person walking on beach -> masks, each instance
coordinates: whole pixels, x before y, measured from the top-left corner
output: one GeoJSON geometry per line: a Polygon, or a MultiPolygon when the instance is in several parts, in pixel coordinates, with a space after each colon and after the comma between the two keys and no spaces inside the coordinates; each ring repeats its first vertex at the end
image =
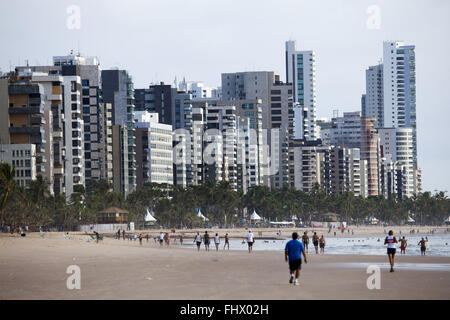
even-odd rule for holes
{"type": "Polygon", "coordinates": [[[252,252],[252,248],[254,243],[255,242],[253,233],[252,233],[250,229],[247,235],[248,250],[250,254],[252,252]]]}
{"type": "Polygon", "coordinates": [[[395,236],[393,236],[393,232],[394,231],[390,230],[387,237],[385,239],[385,243],[384,241],[385,246],[387,243],[387,252],[389,259],[389,260],[391,267],[390,272],[394,272],[394,261],[396,250],[396,243],[398,243],[398,242],[395,236]]]}
{"type": "Polygon", "coordinates": [[[400,244],[401,254],[406,254],[407,240],[406,241],[405,237],[404,235],[400,241],[400,244]]]}
{"type": "Polygon", "coordinates": [[[205,250],[208,251],[209,251],[210,240],[209,235],[207,231],[205,231],[204,238],[203,236],[204,240],[205,250]]]}
{"type": "Polygon", "coordinates": [[[223,250],[225,250],[225,246],[226,248],[227,246],[229,251],[229,239],[228,232],[225,236],[225,241],[224,245],[223,250]]]}
{"type": "Polygon", "coordinates": [[[322,254],[324,254],[325,244],[325,239],[323,235],[322,235],[320,239],[319,238],[320,252],[322,254]]]}
{"type": "Polygon", "coordinates": [[[161,232],[159,235],[159,239],[160,247],[164,246],[163,245],[164,239],[164,234],[161,232]]]}
{"type": "Polygon", "coordinates": [[[220,239],[218,235],[218,233],[216,233],[214,238],[214,242],[216,247],[216,251],[220,250],[219,249],[220,239]]]}
{"type": "Polygon", "coordinates": [[[305,249],[302,243],[298,239],[298,235],[295,231],[292,235],[292,240],[286,243],[285,250],[285,261],[289,263],[289,267],[290,277],[289,283],[296,285],[299,285],[300,272],[302,263],[301,256],[303,255],[305,263],[307,263],[307,258],[305,253],[305,249]],[[295,273],[295,279],[293,278],[295,273]]]}
{"type": "Polygon", "coordinates": [[[183,235],[180,235],[180,246],[184,245],[183,244],[183,235]]]}
{"type": "Polygon", "coordinates": [[[308,252],[309,238],[307,234],[307,231],[305,231],[303,236],[302,237],[302,243],[304,247],[306,250],[306,252],[308,252]]]}
{"type": "Polygon", "coordinates": [[[314,232],[313,239],[313,244],[315,248],[315,249],[317,255],[319,253],[318,248],[319,242],[319,238],[316,232],[314,232]]]}
{"type": "Polygon", "coordinates": [[[197,246],[198,251],[200,251],[200,247],[201,245],[202,239],[198,231],[197,234],[194,239],[194,243],[195,241],[197,246]]]}
{"type": "Polygon", "coordinates": [[[125,229],[123,229],[122,232],[123,240],[125,240],[125,229]]]}
{"type": "Polygon", "coordinates": [[[168,248],[170,245],[170,237],[169,233],[166,233],[165,236],[165,241],[168,248]]]}
{"type": "Polygon", "coordinates": [[[142,246],[142,242],[143,238],[142,234],[139,234],[139,240],[140,246],[142,246]]]}
{"type": "Polygon", "coordinates": [[[119,228],[117,234],[117,239],[120,240],[120,238],[121,232],[119,228]]]}
{"type": "Polygon", "coordinates": [[[424,256],[426,255],[426,240],[422,237],[423,238],[419,241],[418,245],[420,245],[421,255],[424,256]]]}

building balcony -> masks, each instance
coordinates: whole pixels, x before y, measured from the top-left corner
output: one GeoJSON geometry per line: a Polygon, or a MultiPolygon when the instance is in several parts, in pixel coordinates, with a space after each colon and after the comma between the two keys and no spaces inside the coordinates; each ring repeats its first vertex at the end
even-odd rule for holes
{"type": "Polygon", "coordinates": [[[62,139],[63,137],[63,132],[58,130],[59,131],[54,131],[53,134],[53,138],[56,139],[62,139]]]}
{"type": "Polygon", "coordinates": [[[31,117],[30,121],[31,125],[44,125],[46,122],[44,117],[31,117]]]}
{"type": "Polygon", "coordinates": [[[44,128],[42,127],[36,127],[24,126],[22,127],[10,127],[9,130],[10,134],[27,134],[32,135],[41,134],[43,138],[44,132],[44,128]]]}
{"type": "Polygon", "coordinates": [[[44,112],[44,106],[42,105],[38,106],[34,106],[20,107],[9,107],[9,114],[43,114],[44,112]]]}
{"type": "Polygon", "coordinates": [[[63,167],[54,167],[54,175],[57,176],[62,176],[64,174],[64,170],[63,167]]]}

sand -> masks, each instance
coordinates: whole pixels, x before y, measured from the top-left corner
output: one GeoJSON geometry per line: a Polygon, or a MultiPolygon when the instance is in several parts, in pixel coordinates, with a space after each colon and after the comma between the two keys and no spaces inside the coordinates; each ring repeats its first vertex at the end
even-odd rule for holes
{"type": "MultiPolygon", "coordinates": [[[[250,254],[245,251],[210,251],[181,248],[177,245],[161,248],[151,239],[140,246],[138,241],[106,239],[98,243],[86,241],[86,236],[73,234],[69,240],[60,233],[47,233],[45,238],[41,238],[38,233],[30,233],[24,238],[0,234],[0,299],[174,299],[178,300],[203,299],[272,299],[276,300],[293,299],[450,299],[450,257],[397,256],[399,267],[393,274],[386,269],[387,257],[381,256],[333,255],[308,255],[309,263],[303,266],[300,286],[289,285],[288,267],[283,252],[255,251],[250,254]],[[366,283],[367,279],[366,266],[357,265],[344,265],[347,263],[367,263],[381,266],[381,290],[368,290],[366,283]],[[70,275],[65,272],[69,265],[78,265],[81,271],[81,290],[69,290],[65,284],[70,275]],[[441,270],[428,270],[420,267],[427,264],[436,264],[449,267],[441,270]],[[411,268],[401,268],[402,264],[411,268]]],[[[244,235],[246,231],[241,229],[235,236],[244,235]]]]}

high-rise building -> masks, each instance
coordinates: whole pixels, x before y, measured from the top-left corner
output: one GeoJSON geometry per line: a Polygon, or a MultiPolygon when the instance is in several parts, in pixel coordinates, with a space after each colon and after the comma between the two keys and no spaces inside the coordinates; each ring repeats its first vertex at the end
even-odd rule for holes
{"type": "Polygon", "coordinates": [[[317,139],[316,134],[316,74],[315,53],[312,51],[297,51],[295,41],[286,41],[286,82],[292,84],[295,107],[294,112],[294,116],[295,138],[312,141],[317,139]]]}
{"type": "Polygon", "coordinates": [[[368,181],[366,164],[366,160],[361,160],[360,149],[358,148],[349,148],[338,146],[330,148],[330,172],[331,188],[330,193],[335,194],[342,194],[345,192],[353,192],[355,196],[367,197],[367,185],[368,181]]]}
{"type": "MultiPolygon", "coordinates": [[[[113,138],[128,139],[120,144],[115,145],[123,151],[126,145],[127,151],[127,158],[123,158],[123,163],[120,170],[128,171],[121,174],[121,183],[123,183],[119,190],[127,194],[136,190],[136,159],[134,135],[134,85],[131,77],[126,70],[102,70],[102,83],[103,99],[104,103],[111,105],[112,125],[118,125],[126,128],[127,134],[118,134],[122,131],[118,129],[113,130],[113,138]]],[[[114,184],[117,189],[117,184],[115,181],[114,184]]]]}
{"type": "Polygon", "coordinates": [[[269,121],[268,140],[270,147],[270,154],[271,166],[267,175],[270,179],[270,186],[279,188],[289,184],[289,139],[294,138],[294,120],[293,93],[292,85],[283,83],[281,81],[277,81],[271,84],[270,88],[269,105],[268,111],[269,115],[269,121]]]}
{"type": "Polygon", "coordinates": [[[85,182],[86,186],[90,184],[91,180],[96,180],[107,179],[111,176],[112,168],[106,166],[106,157],[105,132],[108,130],[105,127],[105,109],[102,102],[101,69],[100,64],[97,58],[93,57],[87,57],[71,54],[66,56],[57,56],[53,57],[54,66],[77,66],[81,80],[82,88],[81,93],[82,115],[84,126],[84,144],[85,154],[84,158],[85,176],[85,182]]]}
{"type": "Polygon", "coordinates": [[[379,128],[378,132],[380,139],[381,156],[386,158],[389,154],[389,159],[395,164],[397,163],[402,166],[403,174],[404,172],[402,187],[397,194],[399,198],[410,197],[418,192],[415,188],[415,165],[413,161],[413,128],[409,127],[405,128],[379,128]]]}
{"type": "Polygon", "coordinates": [[[329,143],[332,145],[350,148],[360,148],[361,140],[361,112],[345,112],[342,117],[333,117],[331,121],[331,126],[329,138],[329,143]]]}
{"type": "Polygon", "coordinates": [[[364,96],[364,102],[362,105],[362,117],[376,117],[375,127],[384,127],[384,101],[383,97],[384,93],[383,76],[383,64],[378,64],[380,65],[370,66],[366,71],[366,93],[364,96]]]}
{"type": "Polygon", "coordinates": [[[384,123],[382,127],[388,128],[409,127],[413,127],[413,162],[417,164],[417,138],[416,115],[416,83],[415,60],[415,45],[406,45],[402,42],[396,41],[387,41],[383,43],[383,84],[384,88],[383,92],[384,108],[384,123]]]}
{"type": "Polygon", "coordinates": [[[367,161],[367,170],[368,180],[367,191],[368,196],[377,196],[379,193],[379,174],[378,170],[379,156],[379,137],[377,132],[375,128],[376,117],[361,117],[361,144],[360,148],[361,152],[361,159],[367,161]]]}
{"type": "Polygon", "coordinates": [[[278,82],[280,77],[272,71],[255,71],[252,72],[222,73],[222,100],[261,100],[262,116],[262,129],[265,129],[269,128],[270,115],[269,110],[269,103],[271,87],[275,82],[277,78],[278,82]]]}
{"type": "Polygon", "coordinates": [[[146,183],[173,184],[173,163],[172,140],[172,126],[164,124],[158,123],[158,114],[145,111],[137,111],[135,114],[136,157],[137,167],[137,186],[139,187],[146,183]]]}
{"type": "MultiPolygon", "coordinates": [[[[6,119],[7,125],[0,128],[2,140],[2,145],[14,144],[12,145],[24,145],[27,153],[35,153],[36,159],[36,174],[47,178],[46,174],[45,167],[47,161],[45,151],[46,151],[45,124],[44,102],[45,98],[44,89],[42,85],[28,81],[17,81],[11,82],[7,79],[0,79],[1,94],[0,101],[0,118],[6,119]],[[31,144],[35,145],[34,150],[30,145],[31,144]]],[[[21,177],[26,177],[22,174],[21,177]]]]}

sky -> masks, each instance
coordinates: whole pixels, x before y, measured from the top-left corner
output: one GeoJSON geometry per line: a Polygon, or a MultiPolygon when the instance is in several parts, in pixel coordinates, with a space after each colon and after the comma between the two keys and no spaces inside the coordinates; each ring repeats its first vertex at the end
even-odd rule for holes
{"type": "Polygon", "coordinates": [[[317,116],[331,118],[335,109],[343,112],[360,110],[361,94],[365,93],[365,71],[368,66],[377,64],[382,57],[382,42],[389,40],[399,40],[416,46],[418,161],[423,171],[423,191],[450,190],[450,170],[448,166],[450,155],[450,105],[449,64],[450,0],[320,0],[238,0],[157,0],[69,0],[16,0],[0,2],[0,68],[4,73],[18,65],[46,65],[51,64],[53,55],[67,55],[71,49],[84,55],[98,57],[103,69],[116,68],[127,69],[133,77],[136,88],[143,88],[157,82],[173,83],[176,76],[178,80],[202,81],[209,86],[219,86],[221,73],[249,71],[275,71],[285,80],[284,41],[296,40],[298,50],[314,50],[316,54],[317,84],[317,116]]]}

